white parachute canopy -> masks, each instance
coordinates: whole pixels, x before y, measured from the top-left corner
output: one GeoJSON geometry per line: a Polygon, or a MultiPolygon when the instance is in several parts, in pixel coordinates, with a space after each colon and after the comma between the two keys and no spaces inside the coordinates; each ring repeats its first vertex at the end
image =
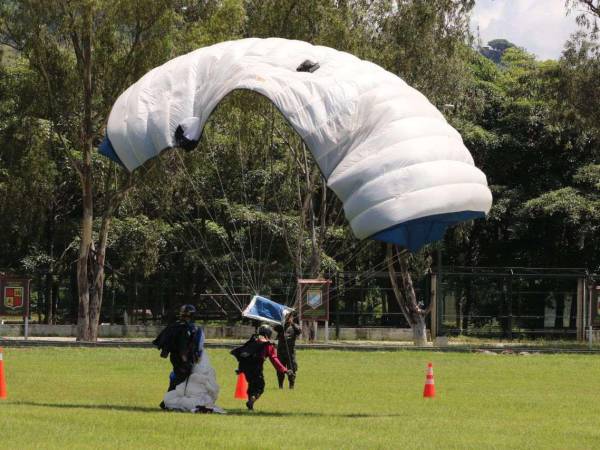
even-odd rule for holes
{"type": "Polygon", "coordinates": [[[485,175],[477,168],[459,133],[447,123],[442,114],[421,94],[395,75],[374,64],[337,50],[304,42],[276,38],[262,39],[252,38],[220,43],[176,58],[152,70],[131,86],[118,98],[109,116],[106,139],[99,150],[132,171],[166,149],[174,147],[194,148],[211,113],[225,96],[236,89],[252,90],[269,98],[306,143],[328,184],[343,203],[345,214],[355,235],[360,239],[371,238],[400,244],[414,251],[424,244],[441,238],[448,226],[461,221],[484,216],[490,210],[492,199],[485,175]]]}
{"type": "Polygon", "coordinates": [[[165,393],[163,400],[167,409],[195,412],[200,408],[205,408],[220,413],[226,412],[215,404],[219,393],[219,386],[216,381],[216,374],[210,362],[206,348],[202,353],[200,360],[193,367],[192,372],[188,379],[176,386],[176,389],[165,393]]]}

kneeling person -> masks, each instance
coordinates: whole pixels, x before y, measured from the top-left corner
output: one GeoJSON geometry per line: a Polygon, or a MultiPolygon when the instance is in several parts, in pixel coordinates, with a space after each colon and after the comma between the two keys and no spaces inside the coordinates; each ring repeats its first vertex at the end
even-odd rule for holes
{"type": "MultiPolygon", "coordinates": [[[[180,310],[179,319],[177,322],[165,328],[153,342],[161,351],[161,356],[166,358],[168,356],[173,368],[169,378],[169,383],[168,392],[175,390],[177,385],[187,380],[192,372],[193,365],[198,361],[202,353],[204,340],[202,329],[195,326],[194,319],[195,307],[192,305],[183,305],[180,310]]],[[[160,403],[161,408],[165,408],[164,402],[160,403]]]]}

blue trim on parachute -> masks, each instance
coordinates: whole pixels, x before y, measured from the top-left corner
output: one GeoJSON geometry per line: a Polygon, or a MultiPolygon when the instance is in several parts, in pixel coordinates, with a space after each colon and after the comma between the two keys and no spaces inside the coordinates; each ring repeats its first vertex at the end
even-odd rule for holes
{"type": "Polygon", "coordinates": [[[98,148],[98,152],[102,155],[116,162],[123,167],[126,168],[116,153],[110,141],[108,136],[105,136],[102,142],[98,148]]]}
{"type": "Polygon", "coordinates": [[[252,298],[250,303],[242,313],[243,317],[270,323],[275,325],[279,324],[283,324],[286,316],[289,312],[293,311],[293,309],[275,302],[267,298],[256,295],[252,298]]]}
{"type": "Polygon", "coordinates": [[[461,212],[446,213],[424,217],[401,223],[392,227],[372,235],[370,239],[382,241],[396,244],[406,248],[413,252],[417,251],[426,244],[442,239],[447,228],[455,224],[465,221],[485,217],[485,213],[481,211],[459,211],[461,212]]]}

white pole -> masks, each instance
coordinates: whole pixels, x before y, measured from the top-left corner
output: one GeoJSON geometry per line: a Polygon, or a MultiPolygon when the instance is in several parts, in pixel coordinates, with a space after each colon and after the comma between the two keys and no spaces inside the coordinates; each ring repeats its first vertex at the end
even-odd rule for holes
{"type": "MultiPolygon", "coordinates": [[[[590,292],[587,292],[588,294],[588,300],[589,306],[588,321],[589,337],[588,335],[589,343],[589,348],[591,351],[593,344],[593,328],[592,311],[592,307],[594,295],[593,294],[592,296],[590,292]]],[[[587,287],[584,283],[584,296],[586,292],[586,291],[588,291],[587,287]]]]}
{"type": "Polygon", "coordinates": [[[25,316],[24,327],[24,339],[27,340],[28,338],[29,331],[28,326],[28,320],[29,322],[28,316],[25,316]]]}
{"type": "Polygon", "coordinates": [[[317,320],[313,321],[314,331],[314,340],[316,343],[317,339],[318,323],[317,321],[316,321],[317,320]]]}
{"type": "Polygon", "coordinates": [[[325,342],[328,342],[329,338],[328,340],[329,333],[328,328],[328,321],[325,321],[324,325],[325,331],[325,339],[324,337],[325,342]]]}

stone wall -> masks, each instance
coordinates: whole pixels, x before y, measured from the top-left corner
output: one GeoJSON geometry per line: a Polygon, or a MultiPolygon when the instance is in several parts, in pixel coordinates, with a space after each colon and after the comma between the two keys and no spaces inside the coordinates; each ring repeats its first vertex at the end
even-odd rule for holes
{"type": "MultiPolygon", "coordinates": [[[[388,328],[355,328],[341,327],[339,340],[399,341],[412,341],[412,333],[410,329],[388,328]]],[[[155,338],[164,326],[145,325],[100,325],[99,332],[99,338],[155,338]]],[[[204,327],[206,338],[211,339],[244,339],[252,334],[254,327],[242,325],[232,326],[216,326],[212,325],[204,327]]],[[[75,337],[77,330],[76,325],[57,325],[29,324],[29,337],[75,337]]],[[[14,337],[23,336],[23,325],[3,324],[0,327],[0,337],[14,337]]],[[[329,327],[329,339],[334,340],[336,335],[335,327],[329,327]]],[[[320,326],[316,338],[322,341],[324,329],[320,326]]]]}
{"type": "MultiPolygon", "coordinates": [[[[356,328],[340,327],[339,340],[356,340],[379,341],[412,341],[412,330],[403,328],[356,328]]],[[[336,331],[335,328],[329,327],[329,333],[330,339],[335,339],[336,335],[336,331]]],[[[319,329],[316,336],[319,338],[321,334],[321,329],[319,329]]]]}

